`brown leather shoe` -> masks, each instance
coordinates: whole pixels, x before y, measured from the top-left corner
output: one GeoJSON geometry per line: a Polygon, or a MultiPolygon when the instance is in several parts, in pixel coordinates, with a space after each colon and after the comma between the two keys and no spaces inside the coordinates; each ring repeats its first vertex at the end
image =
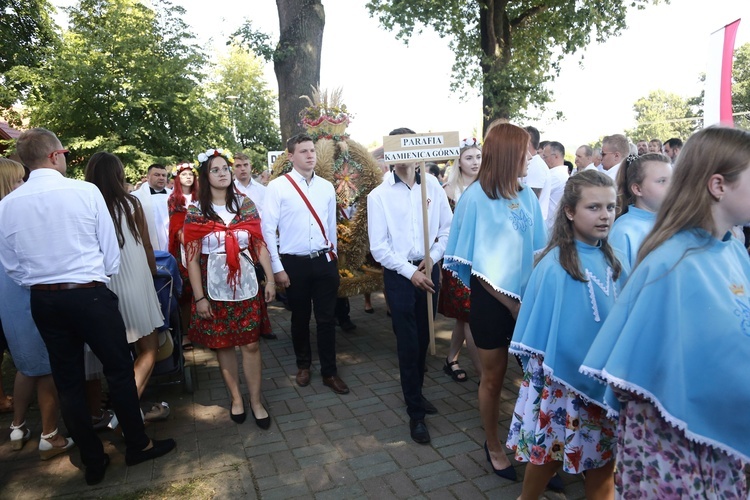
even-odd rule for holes
{"type": "Polygon", "coordinates": [[[328,377],[323,377],[323,384],[331,388],[335,393],[340,394],[345,394],[349,393],[349,389],[343,380],[336,375],[328,377]]]}
{"type": "Polygon", "coordinates": [[[299,368],[296,377],[296,382],[298,386],[303,387],[309,385],[310,381],[310,369],[299,368]]]}

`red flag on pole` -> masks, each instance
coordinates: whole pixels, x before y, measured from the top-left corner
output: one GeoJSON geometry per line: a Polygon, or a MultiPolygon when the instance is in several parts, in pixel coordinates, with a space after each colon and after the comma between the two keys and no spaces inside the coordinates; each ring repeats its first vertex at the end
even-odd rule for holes
{"type": "Polygon", "coordinates": [[[710,34],[708,60],[705,85],[704,110],[704,127],[719,123],[731,126],[733,125],[731,89],[733,56],[736,35],[740,20],[739,19],[710,34]]]}

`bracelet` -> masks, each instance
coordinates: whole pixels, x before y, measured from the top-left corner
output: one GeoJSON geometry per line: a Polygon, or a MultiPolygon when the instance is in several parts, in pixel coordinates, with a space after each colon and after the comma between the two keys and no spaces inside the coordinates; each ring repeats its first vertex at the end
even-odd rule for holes
{"type": "Polygon", "coordinates": [[[204,296],[194,301],[195,305],[196,304],[202,300],[206,299],[206,297],[204,296]]]}

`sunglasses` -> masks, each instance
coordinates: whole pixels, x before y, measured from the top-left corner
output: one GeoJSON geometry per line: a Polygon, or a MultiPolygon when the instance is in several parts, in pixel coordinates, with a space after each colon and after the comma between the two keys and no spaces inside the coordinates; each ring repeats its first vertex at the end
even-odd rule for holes
{"type": "Polygon", "coordinates": [[[48,155],[48,158],[52,159],[55,155],[59,154],[63,154],[66,160],[69,158],[69,154],[70,154],[69,150],[65,149],[60,149],[62,150],[55,150],[48,155]]]}

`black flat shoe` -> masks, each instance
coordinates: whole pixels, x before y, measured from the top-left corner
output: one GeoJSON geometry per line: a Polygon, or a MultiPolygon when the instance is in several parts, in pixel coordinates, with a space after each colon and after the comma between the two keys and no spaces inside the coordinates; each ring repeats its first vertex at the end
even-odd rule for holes
{"type": "Polygon", "coordinates": [[[265,430],[269,428],[271,423],[271,419],[270,414],[266,417],[261,419],[258,419],[255,415],[253,410],[250,406],[251,413],[255,421],[256,425],[260,428],[265,430]]]}
{"type": "Polygon", "coordinates": [[[104,458],[102,464],[99,466],[86,466],[85,476],[86,484],[92,486],[98,484],[104,479],[106,470],[110,462],[108,454],[104,454],[104,458]]]}
{"type": "Polygon", "coordinates": [[[233,414],[232,411],[231,406],[231,402],[229,412],[231,420],[238,424],[243,424],[246,419],[246,412],[244,411],[240,414],[233,414]]]}
{"type": "Polygon", "coordinates": [[[160,440],[152,439],[152,447],[148,449],[126,454],[125,460],[127,466],[133,466],[141,463],[150,460],[163,456],[175,449],[176,443],[172,438],[160,440]]]}
{"type": "Polygon", "coordinates": [[[486,453],[486,457],[492,468],[494,473],[500,477],[514,481],[518,480],[517,479],[517,474],[515,470],[512,465],[511,465],[504,469],[495,469],[491,459],[488,447],[487,442],[485,442],[484,447],[486,453]]]}
{"type": "Polygon", "coordinates": [[[374,308],[365,308],[364,311],[365,313],[370,314],[374,314],[375,311],[374,308]]]}

